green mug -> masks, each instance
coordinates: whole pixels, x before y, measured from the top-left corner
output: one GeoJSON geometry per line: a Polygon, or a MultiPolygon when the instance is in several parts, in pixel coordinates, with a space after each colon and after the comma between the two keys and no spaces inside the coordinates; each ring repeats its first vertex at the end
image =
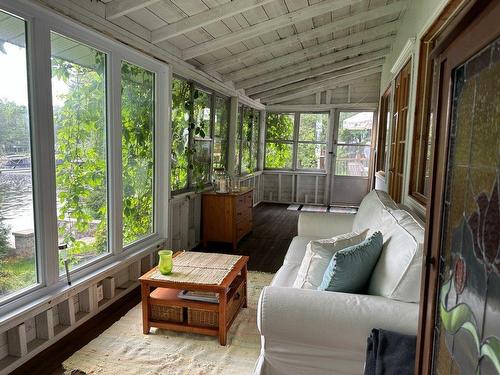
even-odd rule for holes
{"type": "Polygon", "coordinates": [[[173,255],[173,251],[171,250],[160,250],[159,252],[158,250],[159,259],[159,263],[158,267],[161,274],[166,275],[170,274],[172,272],[173,266],[173,261],[172,257],[173,255]]]}

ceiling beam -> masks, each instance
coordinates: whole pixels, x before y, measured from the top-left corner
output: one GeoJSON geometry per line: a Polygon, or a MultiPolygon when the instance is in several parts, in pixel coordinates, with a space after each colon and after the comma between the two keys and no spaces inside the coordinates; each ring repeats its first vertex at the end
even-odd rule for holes
{"type": "Polygon", "coordinates": [[[267,98],[276,96],[280,94],[289,92],[293,90],[297,90],[305,87],[309,87],[313,84],[318,84],[322,83],[326,81],[330,81],[335,78],[339,78],[352,75],[353,73],[360,72],[370,69],[380,67],[383,65],[385,58],[380,59],[376,60],[357,65],[341,70],[339,70],[297,82],[271,90],[267,91],[255,96],[263,101],[267,98]]]}
{"type": "Polygon", "coordinates": [[[204,11],[189,17],[184,18],[176,22],[161,27],[152,31],[152,38],[153,44],[185,33],[221,20],[276,0],[234,0],[232,1],[204,11]]]}
{"type": "Polygon", "coordinates": [[[162,0],[113,0],[105,5],[105,16],[107,20],[113,20],[120,17],[135,11],[141,9],[161,1],[162,0]]]}
{"type": "Polygon", "coordinates": [[[321,91],[328,89],[335,89],[352,83],[358,80],[383,71],[381,67],[376,67],[360,72],[352,73],[343,77],[330,79],[320,84],[314,84],[287,92],[286,93],[271,97],[261,101],[268,105],[271,104],[281,103],[287,101],[303,97],[321,91]]]}
{"type": "Polygon", "coordinates": [[[225,35],[203,43],[184,49],[181,57],[186,60],[209,53],[214,51],[258,36],[301,21],[346,7],[360,2],[365,0],[324,0],[324,1],[297,10],[259,23],[225,35]]]}
{"type": "Polygon", "coordinates": [[[355,109],[372,110],[376,110],[378,106],[378,103],[337,103],[333,104],[302,104],[298,105],[294,104],[280,104],[270,105],[266,106],[266,112],[291,112],[314,111],[328,111],[332,109],[355,109]]]}
{"type": "Polygon", "coordinates": [[[235,87],[238,89],[244,87],[251,87],[277,80],[285,77],[289,77],[302,72],[334,62],[362,54],[369,53],[383,49],[385,49],[391,45],[395,37],[386,37],[354,47],[345,49],[299,63],[294,64],[274,71],[269,72],[244,80],[235,83],[235,87]]]}
{"type": "Polygon", "coordinates": [[[258,56],[269,53],[269,51],[275,51],[318,38],[324,35],[340,31],[353,26],[403,11],[407,5],[406,1],[399,1],[386,6],[381,6],[365,11],[360,12],[350,16],[345,17],[319,27],[272,42],[222,59],[210,64],[200,67],[205,71],[209,72],[219,70],[223,68],[244,62],[249,59],[258,56]]]}
{"type": "Polygon", "coordinates": [[[335,39],[322,43],[271,59],[262,63],[260,63],[223,75],[223,81],[238,81],[258,75],[268,71],[276,70],[295,63],[304,61],[308,57],[322,53],[326,53],[333,50],[351,45],[360,43],[367,39],[372,40],[378,37],[387,36],[397,30],[399,23],[398,21],[388,23],[340,38],[335,39]]]}
{"type": "Polygon", "coordinates": [[[283,86],[319,75],[347,68],[383,57],[389,53],[390,49],[386,48],[381,50],[365,54],[337,62],[312,69],[287,77],[249,88],[245,90],[246,95],[250,96],[283,86]]]}

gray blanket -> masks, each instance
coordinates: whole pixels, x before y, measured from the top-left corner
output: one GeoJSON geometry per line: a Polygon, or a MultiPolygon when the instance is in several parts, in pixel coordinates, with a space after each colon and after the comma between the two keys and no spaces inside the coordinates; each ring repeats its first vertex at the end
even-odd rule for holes
{"type": "Polygon", "coordinates": [[[367,346],[365,370],[364,375],[409,375],[414,374],[416,343],[416,336],[406,335],[380,329],[373,329],[367,341],[367,346]]]}

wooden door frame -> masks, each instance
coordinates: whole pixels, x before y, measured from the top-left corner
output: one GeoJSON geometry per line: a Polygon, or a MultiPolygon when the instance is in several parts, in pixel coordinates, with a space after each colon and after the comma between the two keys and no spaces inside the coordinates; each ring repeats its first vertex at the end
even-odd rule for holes
{"type": "Polygon", "coordinates": [[[432,147],[433,160],[430,182],[430,198],[427,205],[427,216],[425,232],[424,259],[421,287],[420,307],[415,374],[432,374],[434,347],[434,332],[437,304],[439,281],[440,255],[442,236],[442,219],[448,157],[449,134],[450,128],[449,118],[450,114],[450,98],[452,87],[451,73],[456,66],[465,61],[483,48],[491,41],[491,34],[482,35],[480,39],[468,36],[480,27],[493,30],[498,22],[499,15],[489,11],[496,5],[494,1],[473,0],[453,5],[460,6],[458,13],[440,35],[438,43],[431,54],[434,61],[434,72],[431,111],[435,114],[431,126],[436,129],[432,147]],[[460,52],[456,54],[457,48],[450,50],[448,55],[443,55],[453,43],[460,43],[460,52]]]}

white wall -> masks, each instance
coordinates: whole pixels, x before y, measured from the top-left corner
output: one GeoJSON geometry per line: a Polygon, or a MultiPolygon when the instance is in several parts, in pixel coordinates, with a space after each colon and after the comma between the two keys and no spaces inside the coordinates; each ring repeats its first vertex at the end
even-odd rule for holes
{"type": "MultiPolygon", "coordinates": [[[[386,58],[381,75],[380,92],[380,97],[391,83],[398,71],[394,74],[390,72],[396,62],[403,63],[398,68],[402,68],[405,62],[412,56],[412,73],[410,90],[407,132],[404,167],[404,177],[403,196],[402,203],[406,205],[423,217],[426,209],[415,200],[409,196],[409,183],[411,168],[412,142],[413,136],[415,112],[416,87],[418,67],[418,60],[420,39],[442,11],[448,0],[414,0],[410,2],[401,22],[401,27],[397,34],[395,41],[389,54],[386,58]],[[410,38],[416,40],[409,50],[404,51],[410,38]],[[401,58],[405,52],[404,59],[401,58]]],[[[394,94],[394,86],[392,92],[394,94]]]]}
{"type": "Polygon", "coordinates": [[[396,61],[409,38],[417,37],[417,39],[422,35],[424,30],[428,28],[436,18],[448,0],[411,0],[409,5],[402,19],[400,28],[398,32],[390,53],[387,55],[382,72],[380,89],[382,94],[387,87],[390,81],[394,78],[390,70],[396,61]]]}

